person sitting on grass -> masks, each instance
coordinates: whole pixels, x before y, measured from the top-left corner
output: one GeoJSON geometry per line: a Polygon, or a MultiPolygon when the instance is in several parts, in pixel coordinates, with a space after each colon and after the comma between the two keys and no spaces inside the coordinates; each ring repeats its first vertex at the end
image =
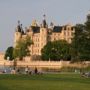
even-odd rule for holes
{"type": "Polygon", "coordinates": [[[20,74],[20,69],[18,67],[17,72],[17,74],[20,74]]]}
{"type": "Polygon", "coordinates": [[[86,73],[84,71],[81,75],[83,76],[81,77],[90,77],[90,72],[86,73]]]}

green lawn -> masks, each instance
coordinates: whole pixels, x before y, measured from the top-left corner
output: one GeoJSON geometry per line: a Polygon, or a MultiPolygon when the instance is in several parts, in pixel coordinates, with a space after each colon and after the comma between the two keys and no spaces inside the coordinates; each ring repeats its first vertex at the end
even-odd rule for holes
{"type": "Polygon", "coordinates": [[[86,78],[82,77],[78,74],[45,74],[41,75],[0,75],[0,90],[90,90],[90,78],[86,78]]]}

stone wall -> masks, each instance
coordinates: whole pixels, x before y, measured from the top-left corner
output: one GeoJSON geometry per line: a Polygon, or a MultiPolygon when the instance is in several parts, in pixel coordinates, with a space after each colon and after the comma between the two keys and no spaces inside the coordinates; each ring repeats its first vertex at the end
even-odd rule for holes
{"type": "Polygon", "coordinates": [[[4,60],[4,53],[0,53],[0,61],[4,60]]]}
{"type": "MultiPolygon", "coordinates": [[[[34,61],[30,60],[30,59],[28,56],[25,61],[17,61],[17,66],[20,67],[24,67],[29,66],[27,67],[32,67],[36,68],[34,67],[41,68],[49,68],[58,69],[64,67],[78,67],[78,68],[90,66],[90,61],[88,61],[80,63],[81,62],[77,63],[71,63],[68,61],[38,61],[40,60],[34,61]]],[[[4,60],[4,54],[2,53],[0,53],[0,65],[9,66],[13,66],[14,62],[12,61],[4,60]]]]}
{"type": "MultiPolygon", "coordinates": [[[[78,68],[90,66],[90,62],[78,63],[71,63],[68,61],[17,61],[16,63],[17,67],[26,67],[26,66],[34,68],[36,67],[39,68],[48,68],[59,69],[63,67],[77,67],[78,68]]],[[[9,66],[13,66],[14,64],[14,62],[12,61],[2,60],[4,61],[0,61],[0,65],[9,66]]]]}

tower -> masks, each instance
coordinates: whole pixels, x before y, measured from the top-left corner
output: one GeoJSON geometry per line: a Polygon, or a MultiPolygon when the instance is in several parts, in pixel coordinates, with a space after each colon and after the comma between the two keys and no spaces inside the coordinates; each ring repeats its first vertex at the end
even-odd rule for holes
{"type": "Polygon", "coordinates": [[[37,21],[35,20],[33,20],[31,26],[38,26],[37,21]]]}
{"type": "Polygon", "coordinates": [[[42,26],[43,28],[47,28],[48,26],[46,20],[46,15],[44,13],[43,17],[42,26]]]}
{"type": "Polygon", "coordinates": [[[14,47],[15,47],[18,41],[19,41],[22,36],[22,23],[21,25],[19,20],[18,23],[18,24],[15,30],[14,39],[14,47]]]}
{"type": "Polygon", "coordinates": [[[44,18],[42,22],[42,27],[40,27],[40,52],[42,48],[46,45],[47,41],[48,28],[48,26],[46,20],[46,15],[44,13],[43,18],[44,18]]]}

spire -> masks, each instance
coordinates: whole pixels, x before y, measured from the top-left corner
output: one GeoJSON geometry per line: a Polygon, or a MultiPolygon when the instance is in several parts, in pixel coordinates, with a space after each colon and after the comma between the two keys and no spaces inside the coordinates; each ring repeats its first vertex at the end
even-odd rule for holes
{"type": "Polygon", "coordinates": [[[20,25],[20,20],[18,20],[18,25],[20,25]]]}
{"type": "Polygon", "coordinates": [[[21,32],[21,29],[20,20],[18,20],[17,23],[16,31],[19,32],[21,32]]]}
{"type": "Polygon", "coordinates": [[[23,32],[22,23],[21,25],[20,20],[18,20],[18,24],[16,30],[17,32],[21,32],[22,33],[23,32]]]}
{"type": "Polygon", "coordinates": [[[53,27],[54,25],[53,21],[52,23],[51,21],[50,26],[53,27]]]}
{"type": "Polygon", "coordinates": [[[44,13],[43,17],[45,21],[46,18],[46,15],[44,13]]]}
{"type": "Polygon", "coordinates": [[[42,25],[45,29],[47,26],[46,19],[46,15],[44,13],[43,18],[44,18],[42,24],[42,25]]]}

